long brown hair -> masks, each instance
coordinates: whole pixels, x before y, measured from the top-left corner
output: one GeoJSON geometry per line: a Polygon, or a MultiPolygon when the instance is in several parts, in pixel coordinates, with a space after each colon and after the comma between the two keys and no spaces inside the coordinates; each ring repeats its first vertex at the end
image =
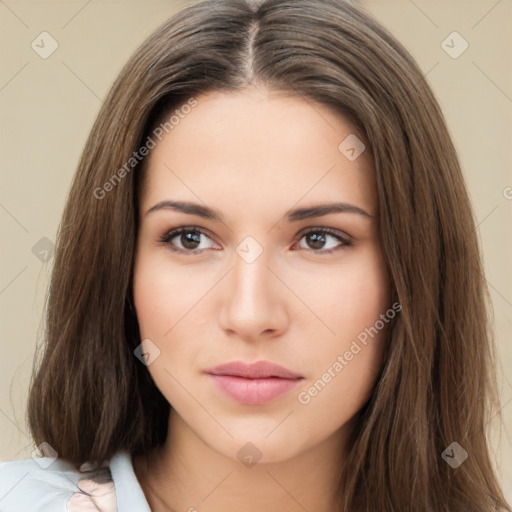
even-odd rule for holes
{"type": "Polygon", "coordinates": [[[133,260],[137,233],[137,197],[143,168],[137,154],[164,115],[211,90],[236,91],[252,84],[298,95],[306,101],[318,101],[345,116],[366,138],[374,160],[378,193],[381,246],[392,280],[394,298],[403,308],[393,323],[382,372],[371,396],[359,414],[349,456],[339,475],[339,508],[348,511],[509,511],[494,472],[486,434],[490,417],[498,410],[493,342],[489,318],[489,303],[473,217],[458,158],[439,107],[417,64],[403,46],[362,8],[343,0],[268,0],[259,3],[239,0],[204,0],[179,12],[150,35],[125,65],[107,97],[90,134],[73,181],[61,223],[47,305],[45,346],[33,377],[28,408],[29,423],[36,444],[48,442],[62,457],[77,464],[108,459],[119,449],[142,454],[165,441],[170,407],[133,351],[141,341],[136,317],[131,306],[133,260]],[[455,470],[441,455],[454,441],[468,453],[468,458],[455,470]]]}

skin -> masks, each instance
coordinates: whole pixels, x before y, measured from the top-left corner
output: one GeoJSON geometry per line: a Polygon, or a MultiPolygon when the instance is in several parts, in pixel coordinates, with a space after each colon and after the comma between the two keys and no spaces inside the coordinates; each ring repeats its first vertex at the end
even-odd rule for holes
{"type": "Polygon", "coordinates": [[[66,512],[84,512],[89,511],[116,512],[116,493],[114,484],[112,480],[110,472],[102,468],[94,469],[84,468],[85,465],[80,468],[80,472],[84,473],[84,478],[80,478],[77,485],[80,491],[73,494],[67,503],[66,512]]]}
{"type": "Polygon", "coordinates": [[[156,145],[147,158],[147,179],[140,196],[140,222],[134,271],[134,301],[142,338],[151,340],[161,353],[147,367],[155,383],[172,406],[166,443],[152,454],[134,459],[134,469],[153,511],[299,511],[332,512],[338,472],[350,448],[348,438],[354,426],[353,418],[371,395],[386,346],[386,327],[380,331],[305,405],[298,400],[298,393],[309,389],[365,329],[371,327],[391,305],[389,281],[378,238],[376,213],[378,205],[372,159],[368,149],[352,162],[337,147],[355,129],[347,120],[323,105],[253,86],[239,93],[210,92],[197,98],[198,105],[156,145]],[[233,360],[275,362],[305,377],[296,387],[265,405],[242,405],[219,391],[204,370],[233,360]],[[290,222],[283,218],[289,209],[327,202],[346,202],[366,210],[372,217],[344,212],[290,222]],[[220,211],[224,223],[164,208],[146,214],[154,204],[166,200],[192,201],[220,211]],[[199,227],[205,232],[193,246],[180,234],[163,244],[160,240],[172,227],[199,227]],[[235,251],[247,236],[253,237],[264,251],[250,264],[235,251]],[[320,243],[303,234],[309,228],[329,228],[353,242],[348,246],[328,233],[320,243]],[[250,441],[262,457],[250,467],[240,461],[236,453],[250,441]],[[196,255],[171,251],[171,247],[192,252],[196,255]]]}

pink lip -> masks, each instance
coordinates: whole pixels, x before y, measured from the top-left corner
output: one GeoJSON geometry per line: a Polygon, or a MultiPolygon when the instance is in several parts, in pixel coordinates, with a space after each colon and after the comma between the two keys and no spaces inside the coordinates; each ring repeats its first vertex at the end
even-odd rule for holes
{"type": "Polygon", "coordinates": [[[240,361],[236,361],[218,366],[206,371],[218,387],[226,394],[242,404],[251,405],[261,405],[269,402],[281,394],[293,388],[304,377],[283,367],[267,361],[260,361],[251,364],[247,364],[240,361]]]}

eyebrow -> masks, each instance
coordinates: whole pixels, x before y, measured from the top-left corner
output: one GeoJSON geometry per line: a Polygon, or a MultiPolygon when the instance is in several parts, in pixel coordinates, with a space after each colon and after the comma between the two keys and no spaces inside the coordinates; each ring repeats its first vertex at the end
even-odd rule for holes
{"type": "MultiPolygon", "coordinates": [[[[292,209],[287,212],[284,217],[289,222],[294,222],[302,220],[326,215],[334,213],[347,213],[358,214],[369,219],[374,217],[365,210],[355,205],[343,202],[327,203],[318,204],[307,207],[292,209]]],[[[224,223],[223,215],[211,208],[197,203],[178,201],[165,200],[157,203],[148,210],[145,215],[164,209],[170,209],[170,210],[198,216],[207,219],[224,223]]]]}

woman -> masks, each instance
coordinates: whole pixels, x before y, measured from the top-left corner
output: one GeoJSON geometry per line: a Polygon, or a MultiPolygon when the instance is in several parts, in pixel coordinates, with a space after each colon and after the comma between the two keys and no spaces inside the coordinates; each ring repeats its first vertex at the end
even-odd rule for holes
{"type": "Polygon", "coordinates": [[[268,0],[257,4],[236,0],[201,1],[172,17],[139,48],[122,70],[103,106],[84,149],[63,216],[49,294],[46,346],[31,387],[28,416],[35,442],[48,457],[0,465],[2,479],[1,510],[203,511],[231,510],[388,511],[510,511],[496,478],[487,445],[486,426],[497,408],[492,342],[488,332],[486,291],[473,218],[458,159],[438,105],[419,68],[404,48],[362,9],[342,0],[268,0]]]}

